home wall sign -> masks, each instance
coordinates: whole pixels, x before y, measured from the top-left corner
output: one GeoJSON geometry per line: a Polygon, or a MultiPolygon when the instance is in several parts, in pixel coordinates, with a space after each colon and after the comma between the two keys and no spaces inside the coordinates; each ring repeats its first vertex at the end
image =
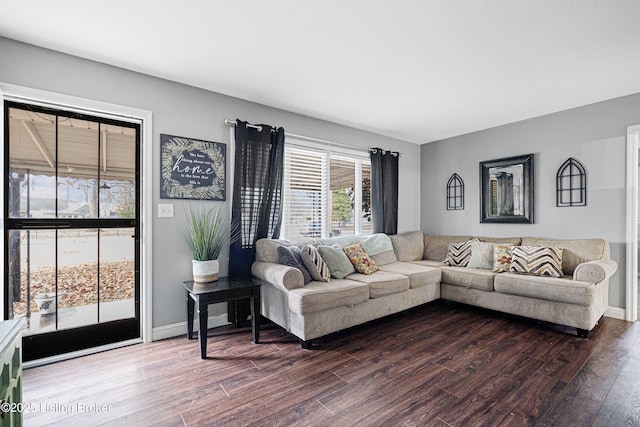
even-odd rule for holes
{"type": "Polygon", "coordinates": [[[160,134],[161,152],[161,174],[160,197],[164,198],[209,200],[224,201],[226,197],[226,144],[170,135],[160,134]]]}

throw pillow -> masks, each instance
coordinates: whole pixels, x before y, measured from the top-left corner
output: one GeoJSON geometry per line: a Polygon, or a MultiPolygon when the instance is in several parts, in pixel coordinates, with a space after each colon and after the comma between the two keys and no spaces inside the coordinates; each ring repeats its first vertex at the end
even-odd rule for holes
{"type": "Polygon", "coordinates": [[[343,250],[339,245],[329,245],[331,246],[319,245],[317,249],[330,270],[331,276],[338,279],[342,279],[356,271],[353,265],[343,250]]]}
{"type": "Polygon", "coordinates": [[[502,245],[498,244],[494,246],[493,256],[494,255],[493,267],[492,272],[509,272],[512,260],[512,252],[513,246],[509,245],[502,245]]]}
{"type": "Polygon", "coordinates": [[[361,243],[356,243],[356,244],[345,247],[344,251],[348,258],[355,267],[358,272],[364,274],[369,275],[381,269],[368,255],[365,251],[361,243]]]}
{"type": "Polygon", "coordinates": [[[452,243],[448,245],[447,256],[443,263],[451,266],[455,266],[466,267],[468,263],[471,256],[471,242],[476,242],[479,240],[474,238],[470,240],[456,243],[452,243]]]}
{"type": "Polygon", "coordinates": [[[494,247],[493,243],[481,242],[471,242],[470,246],[471,250],[471,253],[467,267],[472,268],[487,269],[492,270],[494,263],[494,247]]]}
{"type": "Polygon", "coordinates": [[[290,266],[296,268],[300,270],[303,276],[304,285],[306,285],[312,281],[312,277],[307,269],[303,264],[301,256],[301,251],[299,247],[293,246],[287,247],[283,246],[279,246],[277,250],[279,257],[279,263],[283,265],[290,266]]]}
{"type": "Polygon", "coordinates": [[[311,245],[304,245],[301,249],[301,256],[303,263],[308,270],[312,278],[317,281],[330,282],[330,272],[328,267],[316,248],[311,245]]]}
{"type": "Polygon", "coordinates": [[[563,277],[562,264],[562,257],[563,249],[555,247],[515,246],[512,252],[512,259],[510,271],[514,273],[529,274],[540,276],[563,277]]]}

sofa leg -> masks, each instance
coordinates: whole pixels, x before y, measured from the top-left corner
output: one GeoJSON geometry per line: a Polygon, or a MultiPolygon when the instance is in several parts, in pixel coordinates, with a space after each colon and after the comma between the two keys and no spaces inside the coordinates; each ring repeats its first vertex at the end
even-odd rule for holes
{"type": "Polygon", "coordinates": [[[577,335],[579,338],[583,338],[587,339],[590,331],[585,329],[577,328],[577,335]]]}
{"type": "Polygon", "coordinates": [[[300,340],[302,349],[306,349],[308,350],[312,348],[312,340],[300,340]]]}

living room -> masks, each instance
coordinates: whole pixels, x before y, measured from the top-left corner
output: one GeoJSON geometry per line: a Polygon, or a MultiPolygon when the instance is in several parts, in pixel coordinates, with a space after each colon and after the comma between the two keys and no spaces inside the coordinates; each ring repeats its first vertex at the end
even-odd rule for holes
{"type": "MultiPolygon", "coordinates": [[[[217,68],[179,80],[181,68],[199,69],[198,59],[209,47],[196,48],[191,57],[179,55],[185,45],[175,45],[170,31],[191,31],[190,21],[170,19],[171,13],[182,16],[172,5],[164,14],[136,5],[126,5],[131,30],[103,36],[84,46],[63,44],[102,32],[90,31],[92,15],[107,14],[114,23],[123,11],[113,8],[61,14],[59,6],[38,5],[43,16],[54,16],[65,24],[55,38],[53,27],[27,24],[29,12],[24,2],[3,6],[7,13],[0,21],[0,90],[5,100],[34,100],[142,118],[142,218],[141,341],[156,345],[162,340],[187,334],[183,281],[191,277],[191,256],[180,230],[186,200],[160,198],[160,134],[170,134],[227,144],[227,167],[231,167],[232,129],[224,123],[226,118],[280,126],[290,133],[345,144],[363,151],[375,146],[399,153],[398,232],[418,230],[435,235],[538,236],[560,239],[602,238],[608,241],[619,271],[610,279],[608,319],[624,322],[628,312],[627,140],[629,127],[640,125],[640,84],[637,77],[638,7],[632,0],[610,4],[592,1],[588,6],[574,4],[553,12],[529,2],[522,6],[482,15],[484,8],[497,5],[484,2],[482,6],[463,4],[454,9],[439,5],[457,31],[473,12],[484,16],[476,37],[506,40],[497,22],[516,35],[530,21],[541,27],[535,36],[553,33],[518,54],[518,47],[506,42],[489,51],[467,45],[466,62],[456,62],[461,93],[442,89],[448,82],[419,90],[403,81],[414,63],[387,63],[374,73],[376,55],[400,49],[401,44],[368,46],[351,33],[353,57],[331,56],[347,24],[363,16],[364,4],[317,6],[318,19],[311,19],[305,6],[277,5],[298,19],[292,23],[297,31],[311,26],[307,52],[281,46],[292,57],[277,55],[278,44],[266,44],[277,65],[291,71],[281,79],[303,73],[305,86],[282,86],[282,97],[290,93],[308,94],[307,88],[323,82],[326,76],[309,68],[320,58],[350,65],[362,74],[361,80],[339,79],[325,97],[340,100],[322,114],[314,110],[325,101],[315,90],[307,96],[307,107],[294,108],[280,102],[278,95],[262,95],[252,84],[263,79],[254,68],[236,71],[237,90],[215,89],[217,68]],[[535,208],[533,224],[493,224],[480,222],[479,162],[531,153],[535,155],[535,208]],[[556,173],[566,158],[576,158],[587,168],[587,206],[564,208],[556,207],[556,173]],[[445,185],[454,172],[465,182],[465,209],[446,210],[445,185]],[[409,99],[413,105],[439,110],[438,115],[416,111],[402,119],[390,114],[409,99]],[[151,41],[167,49],[165,57],[146,58],[141,65],[134,58],[151,41]],[[146,38],[148,33],[135,28],[142,16],[159,13],[147,25],[165,29],[146,38]],[[172,203],[174,217],[158,217],[157,206],[172,203]],[[100,52],[111,47],[122,50],[120,58],[100,57],[100,52]],[[554,37],[573,36],[562,49],[552,49],[554,37]],[[323,20],[334,8],[345,9],[337,21],[323,20]],[[372,81],[381,81],[389,74],[392,84],[369,87],[372,81]],[[570,55],[569,46],[586,50],[584,57],[570,55]],[[536,80],[519,80],[520,71],[529,70],[536,80]],[[573,32],[555,34],[552,30],[566,24],[573,32]],[[484,105],[500,92],[502,102],[484,105]],[[347,100],[362,97],[356,110],[347,100]],[[520,68],[499,67],[520,60],[520,68]],[[321,28],[333,21],[335,33],[321,28]],[[557,101],[552,106],[543,102],[548,98],[557,101]],[[508,81],[512,86],[495,86],[508,81]],[[400,124],[409,129],[403,135],[400,124]],[[402,99],[397,93],[412,95],[402,99]]],[[[212,62],[226,63],[233,49],[248,50],[260,40],[254,38],[235,48],[233,9],[208,12],[221,29],[212,62]]],[[[427,8],[411,1],[411,7],[419,7],[416,20],[387,22],[385,12],[399,7],[381,6],[380,15],[367,17],[411,39],[409,28],[424,20],[441,30],[427,8]]],[[[209,328],[227,324],[227,305],[221,304],[209,308],[209,328]]],[[[273,7],[254,3],[252,18],[274,16],[273,7]]],[[[188,343],[197,352],[184,354],[206,372],[217,369],[201,365],[194,342],[188,343]]],[[[228,253],[222,253],[220,276],[228,274],[228,253]]],[[[629,346],[629,357],[638,358],[638,346],[629,346]]],[[[429,66],[419,63],[416,67],[421,73],[429,66]]],[[[217,203],[230,211],[229,201],[217,203]]],[[[54,363],[36,369],[54,369],[54,363]]],[[[158,424],[170,424],[166,419],[158,418],[158,424]]],[[[216,338],[209,339],[212,353],[216,338]]],[[[414,325],[418,320],[401,318],[414,325]]],[[[107,381],[107,374],[96,377],[107,381]]]]}

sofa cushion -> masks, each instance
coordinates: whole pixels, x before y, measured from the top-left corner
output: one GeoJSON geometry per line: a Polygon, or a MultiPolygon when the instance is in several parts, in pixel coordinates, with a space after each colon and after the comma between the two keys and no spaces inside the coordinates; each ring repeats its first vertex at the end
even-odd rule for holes
{"type": "Polygon", "coordinates": [[[303,264],[301,256],[301,251],[299,247],[293,246],[288,247],[286,246],[279,246],[277,249],[279,256],[280,264],[293,267],[297,269],[302,273],[304,285],[306,285],[312,281],[312,277],[307,269],[303,264]]]}
{"type": "Polygon", "coordinates": [[[388,264],[397,262],[397,259],[394,251],[392,249],[391,251],[387,251],[374,255],[370,255],[374,262],[380,266],[382,266],[388,264]]]}
{"type": "Polygon", "coordinates": [[[331,276],[335,278],[342,279],[356,270],[342,248],[339,245],[335,244],[329,246],[319,245],[317,249],[323,259],[329,268],[331,276]]]}
{"type": "Polygon", "coordinates": [[[358,244],[351,245],[344,248],[346,255],[351,262],[355,267],[358,272],[363,274],[368,275],[372,274],[381,268],[369,257],[361,243],[356,243],[358,244]]]}
{"type": "Polygon", "coordinates": [[[468,241],[453,243],[449,244],[447,253],[446,257],[443,261],[444,264],[451,266],[455,266],[466,267],[468,263],[471,256],[471,243],[475,240],[468,240],[468,241]]]}
{"type": "Polygon", "coordinates": [[[470,244],[471,253],[467,267],[492,270],[494,262],[494,244],[485,242],[475,241],[470,244]]]}
{"type": "Polygon", "coordinates": [[[563,262],[562,267],[564,275],[571,275],[577,266],[583,262],[594,260],[610,258],[610,250],[609,243],[605,240],[596,238],[590,239],[562,240],[556,240],[533,237],[524,237],[522,240],[522,245],[535,246],[558,247],[563,249],[563,262]]]}
{"type": "Polygon", "coordinates": [[[529,274],[539,276],[562,277],[562,261],[563,249],[556,247],[520,246],[514,246],[512,252],[512,259],[510,269],[511,273],[529,274]]]}
{"type": "Polygon", "coordinates": [[[522,237],[495,237],[477,236],[477,239],[482,242],[492,243],[507,244],[514,246],[522,245],[522,237]]]}
{"type": "Polygon", "coordinates": [[[353,306],[361,303],[365,301],[369,298],[369,289],[367,285],[360,282],[343,279],[335,279],[329,282],[320,282],[314,281],[302,288],[294,289],[289,292],[288,304],[291,311],[301,315],[323,311],[342,306],[353,306]]]}
{"type": "Polygon", "coordinates": [[[397,261],[396,257],[390,237],[386,234],[382,233],[376,233],[362,238],[362,244],[367,254],[373,259],[376,264],[381,265],[389,264],[389,263],[397,261]]]}
{"type": "Polygon", "coordinates": [[[368,284],[369,289],[369,298],[376,298],[408,290],[410,286],[409,278],[405,275],[383,271],[378,271],[370,275],[367,275],[359,273],[355,273],[348,276],[348,279],[357,281],[368,284]]]}
{"type": "Polygon", "coordinates": [[[301,252],[302,261],[314,280],[328,282],[330,279],[330,272],[328,267],[317,250],[317,248],[311,245],[306,245],[302,247],[301,252]]]}
{"type": "Polygon", "coordinates": [[[283,246],[289,247],[295,245],[288,241],[284,240],[262,238],[257,240],[255,245],[256,249],[256,261],[263,262],[279,263],[278,247],[283,246]]]}
{"type": "Polygon", "coordinates": [[[488,291],[492,291],[494,288],[494,279],[498,274],[489,270],[485,270],[465,267],[454,267],[444,266],[441,267],[442,273],[441,281],[445,283],[483,290],[488,291]]]}
{"type": "Polygon", "coordinates": [[[422,231],[413,231],[389,236],[392,243],[397,260],[403,262],[421,260],[424,253],[424,239],[422,231]]]}
{"type": "Polygon", "coordinates": [[[527,276],[510,273],[501,273],[495,278],[494,283],[495,291],[508,294],[559,302],[587,306],[594,304],[596,296],[596,286],[591,283],[573,280],[568,275],[562,278],[535,276],[527,276]]]}
{"type": "Polygon", "coordinates": [[[381,270],[383,271],[405,275],[409,277],[410,288],[419,288],[428,285],[435,284],[439,284],[441,279],[441,270],[437,268],[419,265],[414,263],[404,262],[397,262],[381,266],[381,270]]]}
{"type": "Polygon", "coordinates": [[[470,240],[473,236],[446,236],[430,235],[424,234],[424,244],[423,259],[442,261],[446,258],[449,244],[470,240]]]}
{"type": "Polygon", "coordinates": [[[430,267],[439,268],[446,266],[442,261],[434,260],[426,260],[422,260],[409,262],[409,263],[424,266],[430,267]]]}

